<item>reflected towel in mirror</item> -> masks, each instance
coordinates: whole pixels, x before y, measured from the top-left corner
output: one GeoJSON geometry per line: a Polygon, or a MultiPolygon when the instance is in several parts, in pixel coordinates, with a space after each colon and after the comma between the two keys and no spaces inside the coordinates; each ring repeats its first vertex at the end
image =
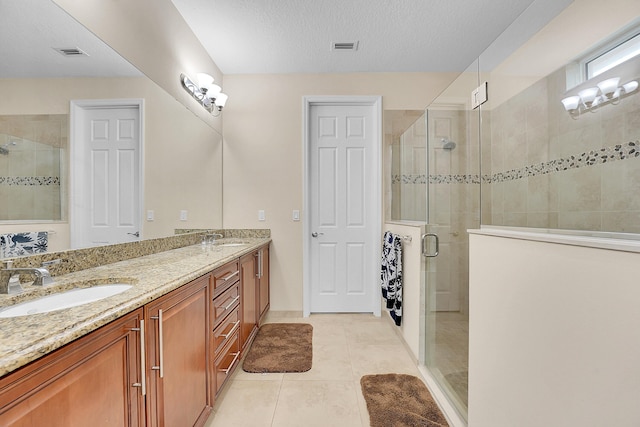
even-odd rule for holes
{"type": "Polygon", "coordinates": [[[0,235],[0,258],[9,257],[21,256],[47,252],[48,248],[48,232],[43,231],[40,232],[11,233],[0,235]]]}

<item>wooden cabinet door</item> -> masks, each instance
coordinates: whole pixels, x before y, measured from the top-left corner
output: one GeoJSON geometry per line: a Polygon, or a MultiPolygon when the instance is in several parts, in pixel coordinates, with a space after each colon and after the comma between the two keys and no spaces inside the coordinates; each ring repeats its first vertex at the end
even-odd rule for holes
{"type": "Polygon", "coordinates": [[[262,322],[263,318],[267,311],[270,305],[270,295],[269,272],[269,247],[266,245],[260,249],[261,254],[260,258],[261,267],[259,270],[259,300],[259,314],[260,322],[262,322]]]}
{"type": "Polygon", "coordinates": [[[241,348],[244,349],[246,345],[251,339],[253,334],[257,332],[258,318],[256,267],[257,257],[257,252],[252,252],[240,258],[240,263],[241,291],[242,295],[241,302],[241,331],[240,329],[241,348]]]}
{"type": "Polygon", "coordinates": [[[0,425],[4,427],[15,426],[89,426],[93,427],[144,426],[144,398],[142,394],[140,364],[140,323],[143,311],[139,309],[131,313],[0,379],[0,425]]]}
{"type": "Polygon", "coordinates": [[[147,322],[147,374],[149,386],[147,392],[147,420],[149,425],[163,427],[203,425],[211,410],[208,383],[209,313],[208,301],[210,273],[150,303],[145,306],[145,318],[147,322]]]}

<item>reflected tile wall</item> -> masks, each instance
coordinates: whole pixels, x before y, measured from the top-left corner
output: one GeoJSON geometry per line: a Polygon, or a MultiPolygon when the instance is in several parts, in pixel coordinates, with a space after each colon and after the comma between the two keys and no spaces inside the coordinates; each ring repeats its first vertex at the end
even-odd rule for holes
{"type": "Polygon", "coordinates": [[[61,175],[62,159],[68,144],[68,115],[10,115],[0,117],[0,146],[6,150],[5,154],[0,154],[0,220],[64,220],[64,207],[61,201],[61,185],[65,178],[61,175]]]}
{"type": "Polygon", "coordinates": [[[388,220],[403,220],[402,213],[403,187],[400,178],[403,172],[401,137],[412,125],[424,115],[424,110],[384,110],[384,162],[384,194],[385,218],[388,220]]]}

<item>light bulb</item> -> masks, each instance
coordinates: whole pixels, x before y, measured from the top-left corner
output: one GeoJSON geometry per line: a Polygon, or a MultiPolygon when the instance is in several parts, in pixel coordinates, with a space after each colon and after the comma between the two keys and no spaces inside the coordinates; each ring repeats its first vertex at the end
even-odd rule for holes
{"type": "Polygon", "coordinates": [[[629,93],[635,91],[638,87],[638,82],[636,81],[631,81],[629,82],[624,84],[623,86],[625,93],[629,93]]]}
{"type": "Polygon", "coordinates": [[[584,104],[587,108],[590,108],[598,93],[599,88],[595,87],[591,87],[593,88],[588,88],[581,91],[578,94],[584,104]]]}
{"type": "Polygon", "coordinates": [[[216,100],[221,91],[221,87],[215,84],[212,84],[209,89],[207,95],[209,97],[216,100]]]}
{"type": "Polygon", "coordinates": [[[210,87],[213,83],[215,79],[211,76],[205,73],[198,73],[197,76],[198,84],[199,88],[203,89],[206,91],[208,91],[210,87]]]}
{"type": "Polygon", "coordinates": [[[577,96],[572,96],[562,99],[561,101],[563,104],[566,111],[569,111],[576,110],[578,107],[581,99],[580,96],[575,95],[577,96]]]}
{"type": "Polygon", "coordinates": [[[618,87],[618,84],[620,80],[619,76],[614,78],[611,78],[603,81],[597,84],[598,87],[604,96],[609,99],[611,98],[618,87]]]}
{"type": "Polygon", "coordinates": [[[228,97],[229,96],[224,93],[220,92],[217,97],[215,102],[219,109],[222,109],[225,105],[228,98],[228,97]]]}

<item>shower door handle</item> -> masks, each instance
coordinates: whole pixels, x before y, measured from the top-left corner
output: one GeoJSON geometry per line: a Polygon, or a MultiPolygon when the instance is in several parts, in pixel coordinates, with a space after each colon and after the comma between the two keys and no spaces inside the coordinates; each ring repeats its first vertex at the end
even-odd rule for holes
{"type": "Polygon", "coordinates": [[[422,235],[421,240],[421,247],[422,255],[425,257],[434,257],[438,256],[439,252],[439,238],[437,234],[431,233],[426,233],[422,235]],[[427,250],[427,246],[426,241],[428,237],[434,237],[435,239],[435,252],[433,253],[428,253],[427,250]]]}

